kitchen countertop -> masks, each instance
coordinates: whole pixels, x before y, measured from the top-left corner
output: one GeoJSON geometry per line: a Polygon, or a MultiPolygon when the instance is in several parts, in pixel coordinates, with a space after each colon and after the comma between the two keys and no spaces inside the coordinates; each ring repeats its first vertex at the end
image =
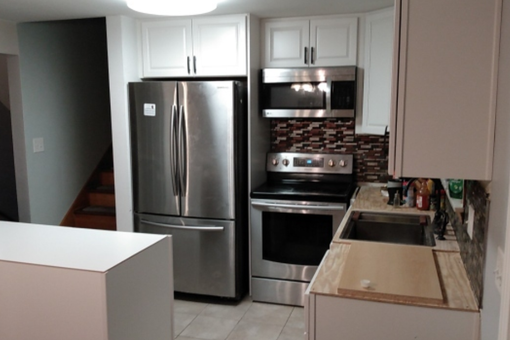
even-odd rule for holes
{"type": "MultiPolygon", "coordinates": [[[[432,248],[444,299],[442,304],[435,303],[410,301],[396,297],[372,297],[363,299],[376,301],[448,309],[466,311],[479,311],[478,306],[473,293],[460,255],[458,245],[453,230],[450,225],[446,234],[447,241],[436,241],[437,246],[432,248]]],[[[310,286],[310,292],[316,294],[347,298],[360,298],[346,292],[339,293],[338,288],[350,248],[350,244],[359,241],[351,240],[340,240],[339,236],[346,223],[346,218],[336,232],[329,250],[326,254],[310,286]]],[[[416,208],[400,207],[396,208],[386,204],[388,198],[381,195],[380,187],[372,186],[362,186],[353,205],[349,209],[346,216],[352,211],[362,211],[413,214],[427,214],[433,219],[434,212],[417,210],[416,208]]]]}

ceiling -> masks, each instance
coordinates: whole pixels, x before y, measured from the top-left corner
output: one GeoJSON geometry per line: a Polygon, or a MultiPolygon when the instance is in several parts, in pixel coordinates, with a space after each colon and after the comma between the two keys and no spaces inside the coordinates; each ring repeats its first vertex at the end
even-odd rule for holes
{"type": "MultiPolygon", "coordinates": [[[[0,19],[15,22],[25,22],[59,20],[100,17],[118,15],[139,18],[156,17],[148,15],[142,15],[129,9],[126,5],[124,0],[0,0],[0,19]]],[[[250,13],[262,18],[306,16],[336,14],[346,14],[366,12],[392,6],[395,0],[221,0],[217,9],[207,15],[250,13]]]]}

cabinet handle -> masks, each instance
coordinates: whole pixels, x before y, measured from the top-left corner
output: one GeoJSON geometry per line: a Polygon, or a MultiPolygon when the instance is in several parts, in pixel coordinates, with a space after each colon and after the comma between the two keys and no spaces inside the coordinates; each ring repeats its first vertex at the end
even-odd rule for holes
{"type": "Polygon", "coordinates": [[[311,64],[314,64],[314,47],[311,47],[311,51],[310,60],[311,64]]]}
{"type": "Polygon", "coordinates": [[[188,55],[187,60],[187,69],[189,75],[190,73],[190,58],[188,55]]]}
{"type": "Polygon", "coordinates": [[[308,49],[306,46],[304,49],[304,64],[307,65],[308,63],[308,49]]]}
{"type": "Polygon", "coordinates": [[[197,73],[196,68],[196,56],[193,56],[193,60],[194,74],[195,74],[197,73]]]}

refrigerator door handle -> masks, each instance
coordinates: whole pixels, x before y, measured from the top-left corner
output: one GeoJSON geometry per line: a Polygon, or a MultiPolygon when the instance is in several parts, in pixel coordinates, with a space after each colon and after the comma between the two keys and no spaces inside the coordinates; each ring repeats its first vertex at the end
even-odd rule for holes
{"type": "Polygon", "coordinates": [[[223,231],[225,227],[221,226],[186,226],[169,224],[153,222],[142,219],[141,218],[140,222],[146,224],[161,227],[183,230],[198,231],[223,231]]]}
{"type": "Polygon", "coordinates": [[[171,173],[172,184],[174,196],[178,196],[178,178],[177,165],[176,138],[175,134],[176,130],[176,126],[175,121],[177,117],[177,105],[174,104],[172,107],[171,121],[170,134],[170,151],[171,173]]]}
{"type": "Polygon", "coordinates": [[[180,179],[181,195],[185,197],[187,189],[186,186],[186,163],[187,159],[186,142],[185,113],[183,104],[182,106],[181,104],[179,114],[179,132],[178,141],[179,147],[178,145],[179,157],[179,173],[180,179]]]}

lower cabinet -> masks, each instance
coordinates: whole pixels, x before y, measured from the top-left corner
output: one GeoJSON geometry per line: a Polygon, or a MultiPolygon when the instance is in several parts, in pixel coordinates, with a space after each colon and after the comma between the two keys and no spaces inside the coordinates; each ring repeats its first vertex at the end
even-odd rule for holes
{"type": "Polygon", "coordinates": [[[432,340],[479,340],[480,314],[477,312],[472,312],[394,304],[336,297],[332,296],[319,295],[307,292],[306,298],[305,311],[306,334],[305,339],[310,340],[324,340],[337,339],[348,340],[371,339],[409,339],[432,340]]]}

